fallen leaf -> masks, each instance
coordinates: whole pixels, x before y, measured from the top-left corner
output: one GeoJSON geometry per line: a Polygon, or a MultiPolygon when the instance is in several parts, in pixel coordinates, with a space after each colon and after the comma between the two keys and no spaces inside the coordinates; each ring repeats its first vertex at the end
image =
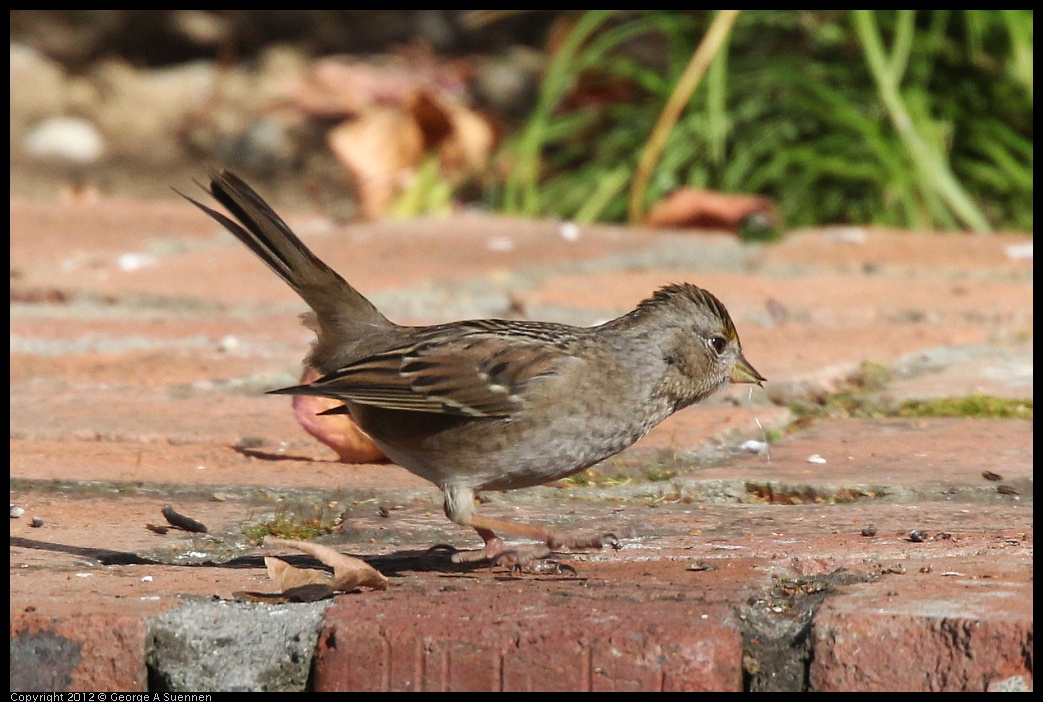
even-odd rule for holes
{"type": "Polygon", "coordinates": [[[430,153],[438,156],[438,176],[452,184],[483,170],[490,157],[496,140],[495,132],[488,120],[459,101],[426,87],[417,88],[394,105],[375,105],[361,111],[356,119],[345,122],[331,130],[327,136],[328,146],[354,183],[363,217],[370,220],[377,219],[387,211],[392,202],[414,182],[418,171],[430,153]]]}
{"type": "Polygon", "coordinates": [[[269,577],[279,588],[283,592],[290,589],[306,585],[317,584],[329,585],[331,579],[325,572],[313,569],[303,569],[293,566],[287,562],[275,557],[266,556],[264,560],[269,577]]]}
{"type": "MultiPolygon", "coordinates": [[[[280,560],[281,566],[269,566],[269,575],[284,589],[313,584],[327,584],[336,591],[350,591],[360,587],[366,587],[383,590],[388,588],[389,582],[386,577],[360,559],[345,555],[328,546],[311,542],[297,541],[268,536],[264,540],[263,545],[270,548],[277,547],[290,548],[312,556],[335,570],[331,581],[323,571],[295,568],[280,560]],[[319,579],[310,574],[319,575],[319,579]]],[[[266,566],[270,560],[278,562],[277,558],[266,557],[266,566]]]]}
{"type": "Polygon", "coordinates": [[[376,107],[366,111],[356,119],[345,122],[334,128],[327,134],[327,144],[355,186],[362,214],[365,219],[372,220],[379,218],[397,195],[407,184],[424,155],[424,135],[414,116],[398,107],[376,107]]]}
{"type": "Polygon", "coordinates": [[[454,181],[472,174],[478,173],[486,167],[496,142],[495,130],[485,117],[459,103],[450,102],[443,105],[451,128],[437,147],[440,164],[444,175],[454,181]]]}
{"type": "Polygon", "coordinates": [[[682,187],[654,204],[646,215],[645,222],[647,226],[659,228],[693,228],[724,229],[736,232],[753,218],[760,217],[765,219],[767,226],[774,227],[778,219],[771,200],[765,196],[742,194],[730,194],[687,187],[682,187]]]}
{"type": "MultiPolygon", "coordinates": [[[[294,396],[292,403],[294,413],[299,423],[305,430],[319,441],[335,451],[341,462],[350,464],[387,462],[388,458],[369,436],[361,429],[348,413],[321,414],[344,404],[337,399],[313,396],[294,396]]],[[[314,368],[306,367],[299,384],[305,384],[317,379],[320,375],[314,368]]]]}

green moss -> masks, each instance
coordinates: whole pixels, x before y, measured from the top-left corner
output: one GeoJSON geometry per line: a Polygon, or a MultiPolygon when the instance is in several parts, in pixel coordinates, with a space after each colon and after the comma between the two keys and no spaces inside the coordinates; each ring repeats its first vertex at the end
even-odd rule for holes
{"type": "Polygon", "coordinates": [[[1033,419],[1032,399],[1009,399],[977,394],[965,396],[926,400],[910,400],[897,407],[883,405],[873,396],[884,387],[892,375],[888,368],[878,363],[865,362],[860,369],[843,383],[836,393],[794,401],[789,405],[797,420],[788,430],[798,430],[824,418],[840,418],[861,417],[876,418],[899,417],[963,417],[1033,419]]]}
{"type": "Polygon", "coordinates": [[[1016,400],[978,394],[968,396],[927,400],[918,400],[905,402],[898,411],[898,416],[905,417],[963,417],[1033,419],[1033,401],[1029,399],[1016,400]]]}
{"type": "Polygon", "coordinates": [[[664,482],[670,480],[676,476],[676,471],[665,469],[650,469],[645,472],[645,478],[651,482],[664,482]]]}
{"type": "Polygon", "coordinates": [[[790,408],[798,420],[798,426],[807,424],[814,419],[826,417],[838,418],[845,417],[881,417],[887,415],[880,407],[868,399],[869,395],[882,389],[890,377],[890,370],[885,366],[868,360],[862,364],[857,372],[845,380],[840,389],[834,394],[790,403],[790,408]]]}
{"type": "Polygon", "coordinates": [[[631,477],[618,473],[611,475],[604,474],[600,471],[594,468],[589,468],[561,479],[554,484],[562,488],[585,487],[609,487],[621,485],[631,482],[631,477]]]}
{"type": "Polygon", "coordinates": [[[280,508],[272,519],[242,526],[242,533],[253,542],[260,543],[268,535],[295,540],[309,540],[333,532],[336,527],[336,520],[327,511],[324,505],[314,505],[298,511],[286,508],[280,508]]]}

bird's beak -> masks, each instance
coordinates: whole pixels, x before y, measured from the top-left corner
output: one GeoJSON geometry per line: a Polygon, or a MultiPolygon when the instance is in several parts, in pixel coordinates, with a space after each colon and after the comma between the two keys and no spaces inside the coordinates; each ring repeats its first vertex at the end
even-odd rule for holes
{"type": "Polygon", "coordinates": [[[729,378],[732,383],[754,383],[760,386],[767,380],[759,372],[754,369],[741,354],[732,368],[729,378]]]}

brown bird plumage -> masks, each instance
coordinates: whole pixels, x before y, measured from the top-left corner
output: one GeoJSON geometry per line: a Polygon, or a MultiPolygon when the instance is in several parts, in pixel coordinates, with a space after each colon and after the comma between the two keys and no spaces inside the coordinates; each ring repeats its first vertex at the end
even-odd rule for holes
{"type": "Polygon", "coordinates": [[[186,198],[234,234],[300,295],[314,312],[317,340],[305,361],[323,375],[314,382],[273,391],[278,394],[315,395],[338,399],[355,420],[394,462],[439,486],[445,494],[445,513],[454,523],[475,528],[486,543],[481,551],[455,553],[455,560],[495,559],[508,551],[495,532],[506,532],[538,539],[547,546],[532,553],[540,556],[556,548],[598,547],[615,540],[610,534],[582,537],[520,522],[492,519],[476,513],[474,503],[477,490],[521,488],[548,483],[579,471],[623,450],[672,413],[702,399],[730,382],[759,384],[765,380],[743,357],[738,335],[725,307],[709,292],[690,284],[666,285],[624,316],[591,328],[540,322],[477,319],[430,326],[403,326],[392,323],[346,281],[311,253],[267,204],[241,179],[226,171],[213,175],[208,191],[233,217],[186,198]]]}

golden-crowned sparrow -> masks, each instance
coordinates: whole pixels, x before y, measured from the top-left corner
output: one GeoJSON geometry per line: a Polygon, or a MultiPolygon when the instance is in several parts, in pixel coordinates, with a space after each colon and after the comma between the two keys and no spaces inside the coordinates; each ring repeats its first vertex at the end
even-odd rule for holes
{"type": "Polygon", "coordinates": [[[583,537],[525,523],[489,518],[475,512],[476,491],[514,489],[544,484],[569,476],[626,448],[671,414],[706,397],[729,382],[759,384],[765,380],[743,357],[739,337],[726,309],[712,294],[691,284],[668,284],[624,316],[590,328],[543,322],[482,319],[427,326],[400,326],[388,320],[376,307],[311,252],[259,195],[235,175],[225,171],[213,175],[208,191],[235,219],[187,198],[230,231],[300,295],[313,311],[317,339],[304,363],[323,375],[312,382],[272,391],[278,394],[325,396],[344,402],[330,413],[349,413],[393,461],[443,489],[445,514],[455,523],[475,528],[486,544],[480,551],[455,553],[456,561],[496,559],[509,551],[495,532],[505,532],[536,539],[547,545],[535,555],[550,553],[550,549],[599,547],[616,539],[610,534],[583,537]]]}

